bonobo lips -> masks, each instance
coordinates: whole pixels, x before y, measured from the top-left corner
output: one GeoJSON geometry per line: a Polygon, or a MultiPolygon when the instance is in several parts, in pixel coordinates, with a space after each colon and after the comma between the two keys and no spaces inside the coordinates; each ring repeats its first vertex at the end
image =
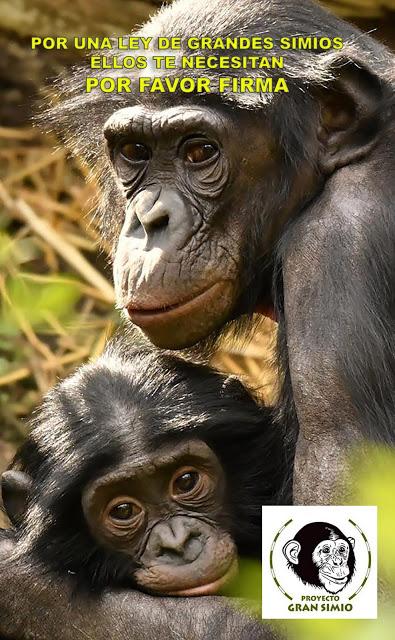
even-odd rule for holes
{"type": "Polygon", "coordinates": [[[132,304],[126,307],[129,316],[132,322],[143,329],[148,329],[152,325],[158,325],[158,323],[165,322],[180,318],[183,316],[189,316],[215,298],[220,292],[224,286],[224,282],[217,282],[209,288],[189,299],[185,299],[170,305],[157,308],[145,308],[141,306],[137,307],[132,304]]]}
{"type": "Polygon", "coordinates": [[[184,597],[199,596],[216,595],[224,587],[232,581],[236,577],[238,570],[238,562],[236,557],[228,567],[223,576],[210,583],[170,592],[166,591],[166,595],[171,596],[184,597]]]}
{"type": "Polygon", "coordinates": [[[161,306],[154,308],[144,305],[132,299],[126,307],[130,320],[141,329],[152,343],[158,347],[168,349],[184,349],[196,344],[207,337],[225,324],[232,314],[237,290],[232,280],[220,280],[211,286],[189,298],[178,296],[176,287],[169,297],[169,304],[161,298],[161,306]]]}

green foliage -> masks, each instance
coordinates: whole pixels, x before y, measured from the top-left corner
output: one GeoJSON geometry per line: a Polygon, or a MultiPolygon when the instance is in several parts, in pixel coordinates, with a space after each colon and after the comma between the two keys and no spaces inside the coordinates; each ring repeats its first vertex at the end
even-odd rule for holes
{"type": "Polygon", "coordinates": [[[32,238],[24,238],[14,239],[4,231],[0,230],[0,269],[5,268],[16,267],[37,258],[39,254],[39,252],[32,238]]]}
{"type": "Polygon", "coordinates": [[[224,595],[245,599],[251,601],[261,602],[262,598],[262,577],[261,564],[256,560],[245,558],[239,560],[239,570],[237,578],[224,592],[224,595]]]}
{"type": "Polygon", "coordinates": [[[33,329],[40,331],[48,330],[48,317],[53,315],[60,321],[67,321],[71,316],[75,306],[81,295],[78,283],[72,281],[70,277],[55,276],[43,282],[38,282],[21,274],[13,278],[9,278],[6,284],[7,298],[3,297],[0,315],[0,335],[16,336],[20,331],[21,319],[25,318],[33,329]]]}
{"type": "MultiPolygon", "coordinates": [[[[378,539],[379,577],[385,582],[391,584],[395,593],[395,546],[394,542],[395,520],[395,454],[391,449],[371,447],[367,455],[361,456],[357,454],[353,462],[353,476],[356,480],[354,492],[354,504],[378,506],[378,539]],[[358,471],[363,467],[363,475],[358,471]]],[[[394,629],[392,638],[395,636],[394,629]]]]}

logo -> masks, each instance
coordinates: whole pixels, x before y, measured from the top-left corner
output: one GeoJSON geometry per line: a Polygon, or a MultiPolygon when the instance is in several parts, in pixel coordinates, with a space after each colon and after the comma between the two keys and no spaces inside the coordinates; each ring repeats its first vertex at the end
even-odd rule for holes
{"type": "Polygon", "coordinates": [[[264,619],[280,619],[313,618],[317,619],[340,618],[373,619],[377,617],[377,507],[269,506],[262,508],[263,523],[262,558],[262,613],[264,619]]]}

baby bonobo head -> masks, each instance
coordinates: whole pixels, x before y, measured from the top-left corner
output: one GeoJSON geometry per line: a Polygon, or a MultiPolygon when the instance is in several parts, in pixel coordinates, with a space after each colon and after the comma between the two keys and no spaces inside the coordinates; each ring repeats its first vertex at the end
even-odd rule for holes
{"type": "Polygon", "coordinates": [[[137,584],[150,591],[172,595],[195,595],[215,593],[235,573],[237,562],[237,549],[231,536],[222,525],[225,483],[224,472],[216,455],[202,440],[187,439],[169,446],[160,447],[155,454],[132,461],[94,481],[87,486],[82,499],[85,516],[92,533],[101,544],[138,561],[134,575],[137,584]]]}
{"type": "Polygon", "coordinates": [[[52,572],[72,574],[78,587],[99,590],[110,585],[133,585],[150,593],[185,596],[217,593],[236,575],[238,554],[258,556],[260,552],[261,505],[284,499],[285,461],[282,433],[274,424],[269,410],[260,406],[236,379],[224,376],[210,369],[149,349],[132,350],[116,340],[95,364],[87,365],[57,386],[47,397],[35,419],[31,435],[2,479],[3,502],[15,529],[18,553],[28,555],[52,572]]]}

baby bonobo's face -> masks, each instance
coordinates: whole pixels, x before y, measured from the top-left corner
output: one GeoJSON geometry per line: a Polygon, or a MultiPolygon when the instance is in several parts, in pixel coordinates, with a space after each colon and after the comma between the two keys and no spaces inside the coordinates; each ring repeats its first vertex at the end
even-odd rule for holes
{"type": "Polygon", "coordinates": [[[121,467],[90,484],[83,494],[83,509],[92,534],[101,545],[133,558],[139,567],[133,577],[140,587],[152,593],[181,596],[204,595],[216,593],[233,578],[237,571],[237,551],[233,540],[221,526],[225,519],[225,477],[219,461],[214,453],[203,441],[189,440],[156,451],[154,455],[125,463],[121,467]]]}

